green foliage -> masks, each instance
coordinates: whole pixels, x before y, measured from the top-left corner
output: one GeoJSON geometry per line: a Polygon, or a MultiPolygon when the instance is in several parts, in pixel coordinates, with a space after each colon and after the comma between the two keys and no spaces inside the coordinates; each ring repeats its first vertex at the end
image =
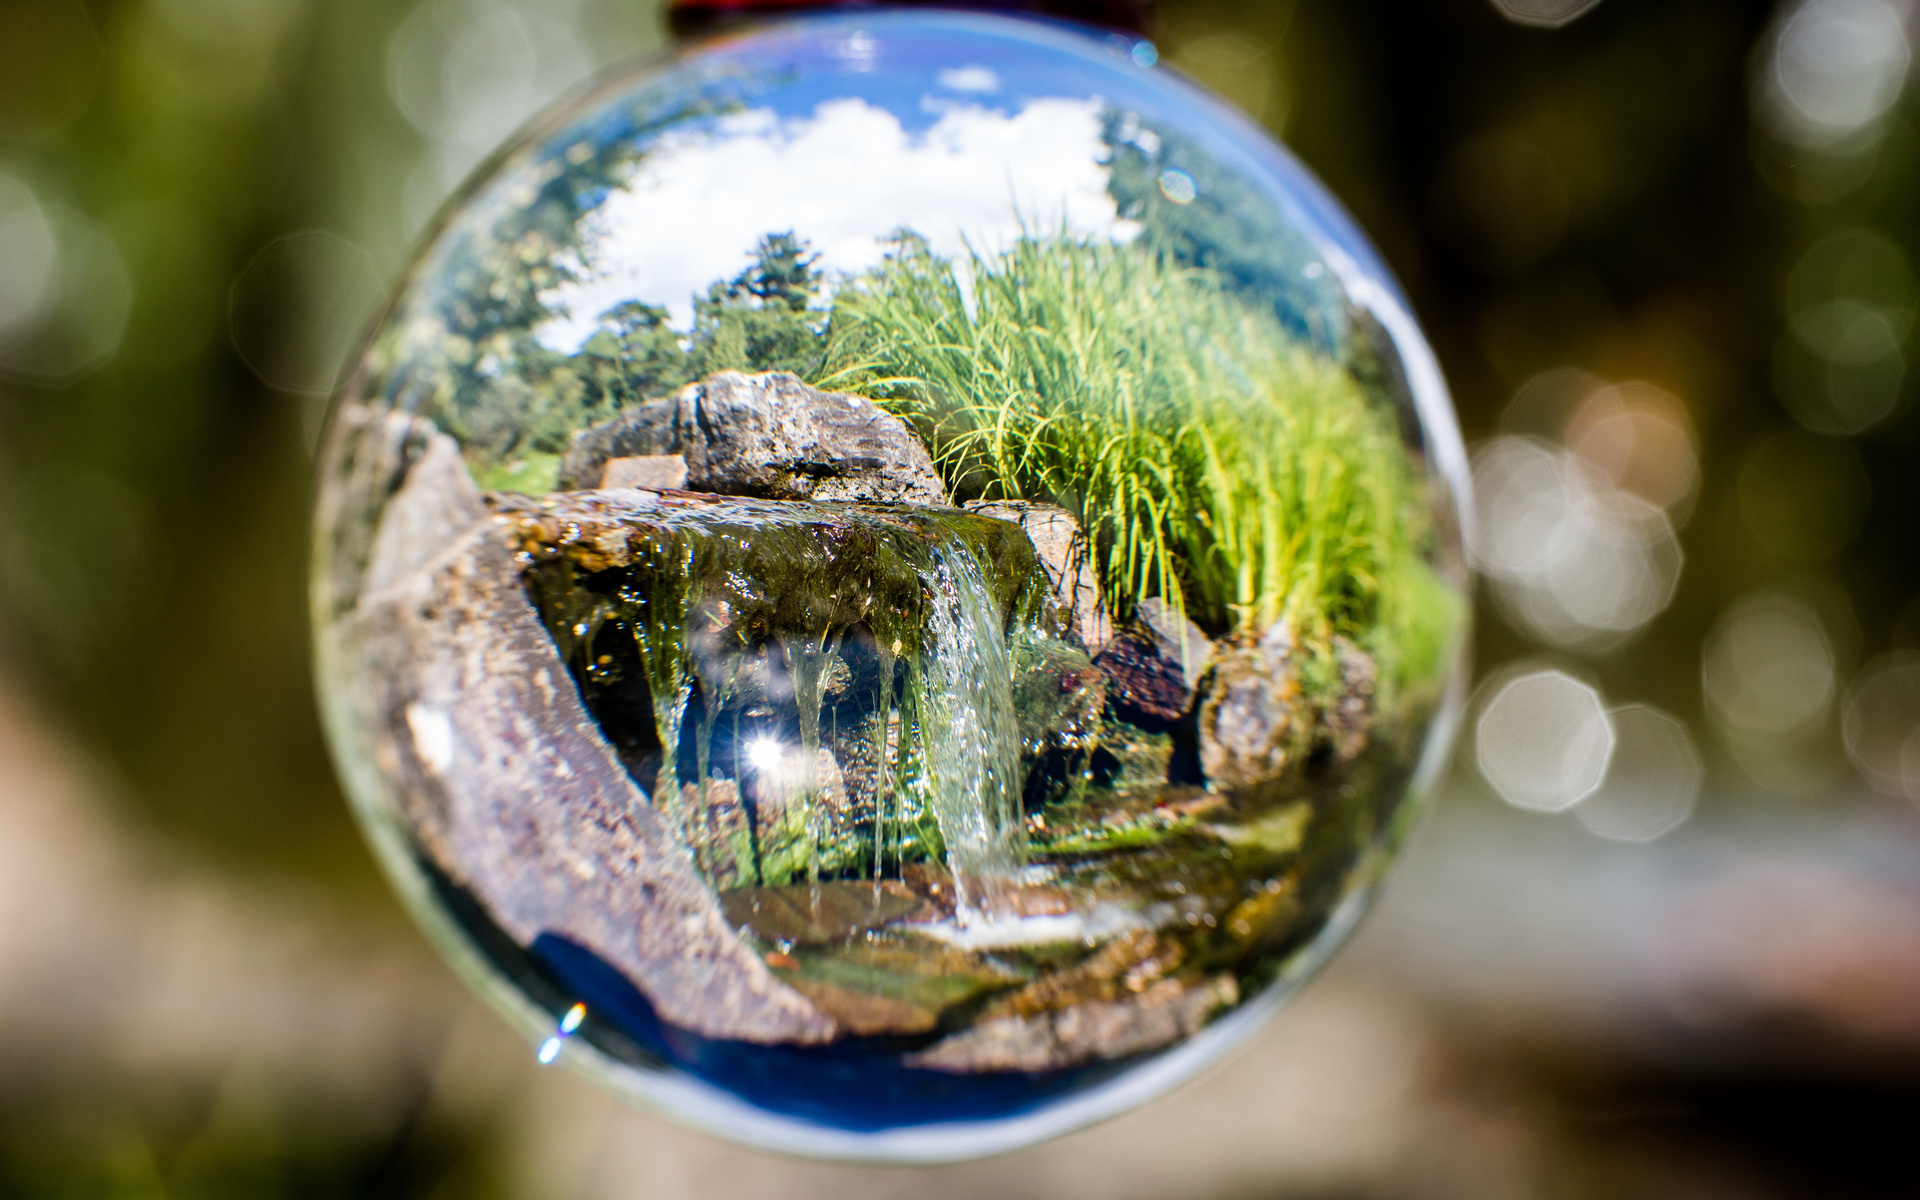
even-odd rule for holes
{"type": "Polygon", "coordinates": [[[806,244],[789,232],[763,237],[755,249],[753,263],[734,280],[714,283],[706,297],[697,300],[692,352],[693,376],[701,379],[719,370],[815,372],[822,358],[821,315],[808,307],[820,284],[820,274],[806,244]]]}
{"type": "Polygon", "coordinates": [[[533,496],[542,495],[555,489],[560,465],[560,455],[555,453],[530,452],[522,458],[488,467],[474,474],[476,485],[483,490],[513,492],[533,496]]]}
{"type": "Polygon", "coordinates": [[[693,368],[679,335],[668,326],[665,308],[627,300],[602,315],[603,328],[586,342],[576,360],[584,357],[598,359],[615,369],[606,394],[614,410],[673,393],[693,379],[693,368]]]}
{"type": "Polygon", "coordinates": [[[783,306],[793,312],[804,312],[809,306],[820,282],[820,274],[816,266],[819,255],[810,252],[809,245],[789,231],[764,237],[756,247],[754,264],[735,281],[735,287],[767,306],[783,306]]]}
{"type": "MultiPolygon", "coordinates": [[[[424,298],[408,319],[394,321],[371,355],[377,371],[370,385],[392,403],[431,415],[458,439],[477,465],[497,464],[530,452],[558,452],[573,431],[617,411],[636,383],[597,355],[560,356],[537,341],[534,330],[555,314],[545,295],[582,277],[585,218],[626,175],[660,133],[739,108],[750,81],[719,76],[692,88],[664,82],[635,91],[625,110],[626,131],[613,137],[604,129],[552,132],[539,159],[526,165],[512,188],[485,190],[465,198],[466,212],[410,273],[424,298]]],[[[644,312],[612,316],[615,338],[640,333],[641,369],[670,370],[670,361],[649,363],[648,353],[665,351],[657,338],[648,338],[644,312]]]]}
{"type": "Polygon", "coordinates": [[[1223,285],[1254,305],[1269,308],[1291,332],[1333,352],[1343,344],[1345,300],[1307,236],[1284,220],[1272,197],[1261,192],[1240,172],[1227,169],[1193,140],[1141,122],[1137,116],[1109,108],[1101,118],[1109,172],[1108,190],[1122,216],[1142,223],[1139,244],[1182,266],[1214,270],[1223,285]],[[1183,172],[1194,184],[1192,198],[1183,203],[1170,197],[1160,181],[1165,171],[1183,172]]]}
{"type": "Polygon", "coordinates": [[[1423,570],[1415,548],[1426,518],[1390,416],[1338,364],[1298,344],[1269,313],[1242,303],[1213,272],[1189,269],[1140,247],[1082,243],[1063,238],[1025,239],[1005,256],[972,258],[970,305],[952,268],[915,239],[902,239],[884,265],[837,297],[825,382],[874,395],[920,428],[957,497],[1015,497],[1061,504],[1077,514],[1094,539],[1107,602],[1121,616],[1147,596],[1168,595],[1214,632],[1259,628],[1285,618],[1307,644],[1323,646],[1336,633],[1371,641],[1375,630],[1405,625],[1410,571],[1423,570]]]}

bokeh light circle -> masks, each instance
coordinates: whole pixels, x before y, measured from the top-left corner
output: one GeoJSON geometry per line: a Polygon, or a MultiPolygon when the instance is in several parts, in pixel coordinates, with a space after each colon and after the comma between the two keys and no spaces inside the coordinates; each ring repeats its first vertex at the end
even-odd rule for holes
{"type": "Polygon", "coordinates": [[[1597,690],[1558,669],[1542,669],[1519,674],[1496,685],[1482,707],[1475,728],[1475,751],[1480,772],[1501,798],[1515,807],[1541,812],[1559,812],[1574,806],[1600,788],[1617,741],[1612,720],[1597,690]]]}
{"type": "Polygon", "coordinates": [[[1903,651],[1884,656],[1868,665],[1849,692],[1843,718],[1843,732],[1849,756],[1869,782],[1881,792],[1920,801],[1920,652],[1903,651]]]}

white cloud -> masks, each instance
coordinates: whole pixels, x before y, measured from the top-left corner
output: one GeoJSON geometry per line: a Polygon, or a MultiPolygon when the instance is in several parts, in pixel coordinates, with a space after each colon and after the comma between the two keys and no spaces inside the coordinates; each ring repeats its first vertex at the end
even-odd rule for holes
{"type": "Polygon", "coordinates": [[[1001,80],[992,69],[983,65],[970,64],[960,67],[941,71],[937,77],[940,86],[954,91],[984,93],[992,93],[999,90],[1001,80]]]}
{"type": "Polygon", "coordinates": [[[813,245],[829,273],[856,273],[881,261],[884,239],[905,223],[945,256],[963,254],[968,243],[985,252],[1003,249],[1019,237],[1023,218],[1030,227],[1126,241],[1138,232],[1137,224],[1120,219],[1106,189],[1097,100],[1039,99],[1012,115],[972,104],[952,107],[924,132],[908,133],[891,113],[855,97],[822,103],[811,117],[783,121],[769,109],[752,110],[723,119],[715,129],[667,142],[646,157],[625,187],[612,194],[593,218],[585,246],[592,277],[545,295],[565,315],[541,327],[542,342],[569,352],[591,335],[597,315],[629,298],[665,305],[678,328],[691,327],[693,295],[742,271],[758,238],[790,229],[813,245]]]}

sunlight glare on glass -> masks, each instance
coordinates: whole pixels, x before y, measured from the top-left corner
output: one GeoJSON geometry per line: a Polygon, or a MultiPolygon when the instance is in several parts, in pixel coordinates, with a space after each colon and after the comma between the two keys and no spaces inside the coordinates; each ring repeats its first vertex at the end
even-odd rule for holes
{"type": "Polygon", "coordinates": [[[752,766],[758,771],[773,771],[779,767],[785,755],[785,749],[781,742],[771,737],[763,737],[755,740],[748,747],[748,759],[752,766]]]}
{"type": "Polygon", "coordinates": [[[1185,205],[1192,203],[1197,195],[1197,185],[1190,174],[1177,168],[1170,168],[1160,173],[1159,186],[1162,193],[1168,200],[1176,204],[1185,205]]]}

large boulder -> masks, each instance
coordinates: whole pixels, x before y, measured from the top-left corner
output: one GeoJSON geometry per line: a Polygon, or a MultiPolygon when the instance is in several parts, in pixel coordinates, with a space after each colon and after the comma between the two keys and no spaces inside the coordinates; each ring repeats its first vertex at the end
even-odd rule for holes
{"type": "Polygon", "coordinates": [[[1089,653],[1096,653],[1112,639],[1111,622],[1101,596],[1086,537],[1074,516],[1061,507],[1018,500],[984,500],[965,503],[967,511],[1017,524],[1026,532],[1049,579],[1053,599],[1066,627],[1089,653]]]}
{"type": "Polygon", "coordinates": [[[328,716],[343,737],[363,795],[385,794],[392,807],[375,825],[376,838],[390,855],[421,854],[523,948],[553,937],[588,950],[634,983],[666,1021],[707,1037],[754,1042],[820,1042],[836,1036],[834,1022],[771,973],[758,954],[739,939],[665,817],[640,790],[585,706],[521,582],[507,523],[487,512],[452,440],[415,418],[401,431],[392,417],[347,413],[390,445],[403,448],[404,482],[383,509],[352,609],[322,627],[323,668],[333,675],[328,716]]]}
{"type": "Polygon", "coordinates": [[[647,402],[576,434],[562,460],[558,482],[562,491],[600,488],[611,460],[679,454],[685,461],[687,490],[782,500],[856,501],[944,506],[947,496],[925,446],[906,424],[863,397],[814,389],[790,373],[746,374],[726,370],[689,385],[671,398],[647,402]]]}

